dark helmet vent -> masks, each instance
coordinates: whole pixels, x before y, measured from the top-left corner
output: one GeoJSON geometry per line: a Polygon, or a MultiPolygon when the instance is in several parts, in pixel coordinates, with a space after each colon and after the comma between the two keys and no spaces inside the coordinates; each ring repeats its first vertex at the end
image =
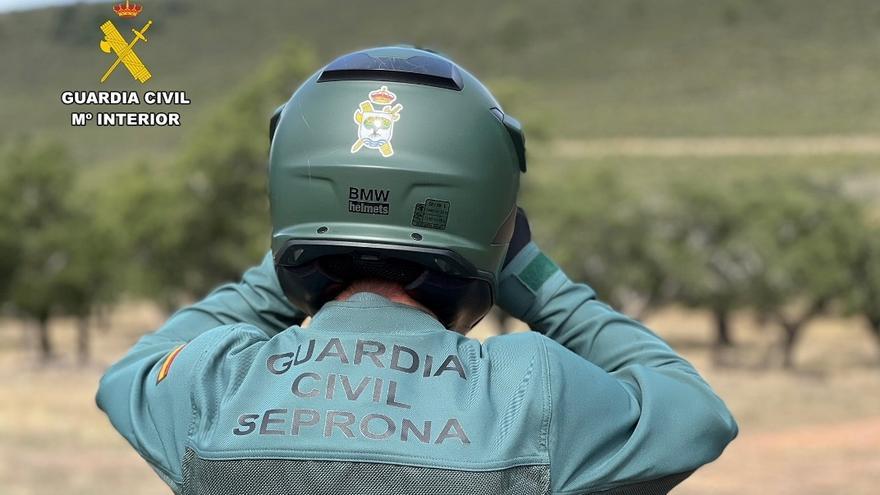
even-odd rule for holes
{"type": "Polygon", "coordinates": [[[364,278],[378,278],[406,285],[414,280],[425,271],[425,267],[410,261],[392,258],[371,259],[364,257],[369,255],[354,256],[346,254],[326,256],[318,260],[322,268],[329,274],[341,280],[349,281],[364,278]]]}
{"type": "Polygon", "coordinates": [[[358,52],[351,54],[345,55],[333,61],[324,69],[317,82],[360,80],[396,82],[426,85],[459,91],[463,88],[461,75],[456,67],[448,61],[438,56],[429,54],[412,56],[408,58],[373,56],[363,52],[358,52]]]}

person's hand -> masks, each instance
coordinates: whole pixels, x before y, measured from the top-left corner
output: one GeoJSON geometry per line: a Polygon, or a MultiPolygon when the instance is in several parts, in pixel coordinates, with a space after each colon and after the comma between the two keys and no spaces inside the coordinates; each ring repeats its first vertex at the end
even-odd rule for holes
{"type": "Polygon", "coordinates": [[[526,214],[522,208],[517,206],[517,210],[514,231],[510,241],[508,249],[502,268],[506,267],[510,262],[531,240],[531,232],[528,220],[526,214]]]}
{"type": "MultiPolygon", "coordinates": [[[[499,287],[499,292],[496,303],[499,307],[512,316],[522,319],[526,310],[531,304],[532,294],[528,292],[515,275],[503,275],[499,287]]],[[[507,268],[511,261],[531,243],[531,231],[525,211],[517,206],[514,229],[502,267],[502,271],[507,268]]]]}
{"type": "Polygon", "coordinates": [[[539,249],[532,240],[530,227],[525,211],[521,208],[517,207],[514,230],[502,268],[502,273],[499,283],[499,292],[495,303],[507,313],[528,323],[526,316],[528,311],[533,305],[535,296],[541,285],[552,275],[559,270],[558,266],[539,249]],[[516,259],[520,254],[523,260],[516,259]],[[516,273],[510,272],[512,268],[516,273]]]}

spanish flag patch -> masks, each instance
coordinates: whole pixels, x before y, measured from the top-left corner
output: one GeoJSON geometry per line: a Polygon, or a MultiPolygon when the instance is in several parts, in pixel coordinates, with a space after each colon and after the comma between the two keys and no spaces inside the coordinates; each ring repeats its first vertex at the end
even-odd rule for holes
{"type": "Polygon", "coordinates": [[[185,346],[187,344],[182,344],[173,350],[165,359],[159,371],[157,379],[157,384],[164,380],[167,376],[170,370],[171,365],[180,352],[185,346]]]}

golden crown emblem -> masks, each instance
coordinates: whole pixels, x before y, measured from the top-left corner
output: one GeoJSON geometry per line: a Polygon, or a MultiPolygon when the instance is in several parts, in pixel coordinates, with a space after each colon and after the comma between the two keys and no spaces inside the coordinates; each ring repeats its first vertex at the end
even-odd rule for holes
{"type": "Polygon", "coordinates": [[[373,91],[369,93],[369,98],[371,102],[376,104],[383,105],[389,105],[396,100],[396,95],[388,90],[387,86],[381,86],[381,88],[377,90],[373,91]]]}
{"type": "Polygon", "coordinates": [[[126,0],[124,5],[122,4],[118,4],[113,7],[113,9],[119,17],[136,17],[142,11],[143,7],[140,5],[134,3],[130,3],[129,0],[126,0]]]}

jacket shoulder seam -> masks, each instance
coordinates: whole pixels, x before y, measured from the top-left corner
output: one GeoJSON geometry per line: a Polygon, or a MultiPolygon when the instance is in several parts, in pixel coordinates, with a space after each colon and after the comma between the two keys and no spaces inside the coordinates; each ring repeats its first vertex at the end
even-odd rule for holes
{"type": "Polygon", "coordinates": [[[553,403],[551,384],[552,377],[551,376],[549,362],[549,354],[546,346],[545,337],[541,335],[536,335],[539,345],[540,359],[543,371],[542,376],[543,395],[544,399],[543,404],[541,434],[541,445],[544,449],[548,464],[551,478],[549,483],[552,489],[552,459],[550,445],[549,446],[550,427],[552,419],[553,403]]]}

